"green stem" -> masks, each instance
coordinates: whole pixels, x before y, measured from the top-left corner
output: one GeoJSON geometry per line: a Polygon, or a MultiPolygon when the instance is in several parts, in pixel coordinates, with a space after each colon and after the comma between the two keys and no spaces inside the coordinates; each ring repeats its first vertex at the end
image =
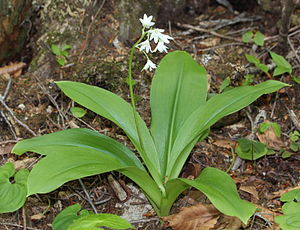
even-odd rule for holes
{"type": "MultiPolygon", "coordinates": [[[[137,132],[140,144],[141,151],[145,151],[144,145],[142,140],[140,126],[139,126],[137,113],[134,96],[133,82],[132,75],[132,65],[134,52],[136,48],[136,47],[143,39],[147,33],[144,32],[144,28],[143,28],[141,37],[137,40],[137,41],[132,47],[130,51],[129,62],[128,71],[128,75],[129,87],[131,103],[133,110],[134,118],[137,130],[137,132]]],[[[154,179],[161,191],[164,197],[165,195],[166,197],[165,190],[161,180],[154,175],[152,174],[153,179],[154,179]]]]}

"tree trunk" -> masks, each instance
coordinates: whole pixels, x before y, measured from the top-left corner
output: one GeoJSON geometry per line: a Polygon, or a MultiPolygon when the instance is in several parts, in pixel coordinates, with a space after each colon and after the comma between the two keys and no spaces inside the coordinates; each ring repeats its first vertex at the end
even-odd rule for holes
{"type": "Polygon", "coordinates": [[[17,54],[22,49],[25,42],[27,33],[26,28],[21,25],[25,23],[25,19],[29,17],[31,4],[31,0],[0,0],[0,62],[7,58],[11,58],[17,54]]]}

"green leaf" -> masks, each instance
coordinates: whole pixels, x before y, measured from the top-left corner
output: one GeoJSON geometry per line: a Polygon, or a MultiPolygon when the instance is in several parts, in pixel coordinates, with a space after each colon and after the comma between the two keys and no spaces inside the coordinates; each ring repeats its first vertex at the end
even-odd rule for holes
{"type": "Polygon", "coordinates": [[[294,76],[293,75],[292,80],[298,84],[300,84],[300,77],[296,77],[294,76]]]}
{"type": "Polygon", "coordinates": [[[291,73],[292,71],[292,66],[290,64],[284,57],[273,52],[270,52],[270,54],[277,67],[278,68],[275,68],[273,76],[276,76],[285,73],[291,73]]]}
{"type": "Polygon", "coordinates": [[[284,151],[281,156],[283,159],[289,158],[292,154],[292,153],[288,151],[284,151]]]}
{"type": "Polygon", "coordinates": [[[242,83],[242,86],[249,86],[253,81],[254,75],[252,74],[248,74],[244,76],[244,79],[242,83]]]}
{"type": "Polygon", "coordinates": [[[292,142],[289,147],[290,147],[291,150],[295,152],[298,152],[296,151],[300,150],[300,141],[299,143],[297,142],[292,142]]]}
{"type": "Polygon", "coordinates": [[[290,202],[296,200],[296,201],[300,201],[300,189],[295,189],[293,190],[292,190],[283,194],[280,199],[280,201],[285,202],[290,202]]]}
{"type": "Polygon", "coordinates": [[[51,46],[51,50],[54,54],[58,56],[62,54],[61,53],[60,49],[58,45],[52,44],[51,46]]]}
{"type": "Polygon", "coordinates": [[[0,213],[12,212],[17,210],[23,206],[26,200],[27,190],[27,179],[29,172],[27,169],[22,169],[16,173],[15,168],[13,163],[6,163],[6,164],[0,167],[0,213]],[[13,183],[10,182],[10,178],[11,178],[15,179],[13,183]]]}
{"type": "Polygon", "coordinates": [[[175,138],[182,125],[191,113],[195,111],[200,105],[204,104],[206,100],[208,87],[207,82],[207,74],[204,68],[195,62],[188,53],[181,51],[176,51],[166,55],[159,64],[153,79],[151,89],[151,111],[152,117],[151,128],[151,132],[158,152],[161,157],[160,161],[164,170],[167,167],[168,159],[172,158],[171,151],[175,138]]]}
{"type": "Polygon", "coordinates": [[[39,193],[46,193],[54,190],[66,182],[80,178],[114,170],[119,170],[140,185],[147,195],[157,203],[160,195],[160,192],[155,183],[150,177],[137,157],[126,147],[113,139],[90,130],[86,129],[70,129],[22,141],[16,144],[12,151],[17,154],[21,154],[27,151],[30,151],[46,155],[48,155],[38,162],[31,171],[28,178],[28,195],[39,193]]]}
{"type": "Polygon", "coordinates": [[[60,66],[64,66],[66,63],[66,62],[65,58],[58,58],[56,59],[58,63],[60,66]]]}
{"type": "Polygon", "coordinates": [[[221,94],[218,94],[214,96],[203,105],[199,107],[196,111],[192,113],[182,126],[175,140],[173,149],[172,150],[172,155],[173,155],[168,164],[168,173],[169,179],[177,178],[188,156],[188,153],[181,154],[189,144],[193,142],[200,135],[211,126],[220,119],[225,116],[233,113],[245,107],[254,101],[263,94],[268,94],[288,85],[278,81],[271,80],[254,86],[243,86],[229,90],[221,94]]]}
{"type": "Polygon", "coordinates": [[[61,51],[61,55],[65,56],[66,57],[70,56],[69,55],[68,51],[61,51]]]}
{"type": "Polygon", "coordinates": [[[227,88],[230,84],[231,82],[230,77],[228,77],[224,79],[221,84],[219,90],[219,92],[223,92],[225,88],[227,88]]]}
{"type": "Polygon", "coordinates": [[[259,64],[260,62],[260,60],[254,56],[247,54],[245,54],[245,56],[248,62],[255,64],[259,64]]]}
{"type": "Polygon", "coordinates": [[[242,35],[242,41],[245,43],[247,43],[251,41],[253,37],[253,32],[251,31],[249,31],[245,33],[242,35]]]}
{"type": "Polygon", "coordinates": [[[281,128],[279,124],[275,122],[272,122],[271,125],[273,129],[276,136],[279,137],[281,136],[281,128]]]}
{"type": "Polygon", "coordinates": [[[238,147],[236,148],[236,152],[239,157],[243,159],[250,160],[255,160],[261,157],[266,155],[268,153],[268,149],[265,144],[255,141],[242,138],[238,140],[238,147]]]}
{"type": "Polygon", "coordinates": [[[289,134],[290,138],[291,141],[295,142],[299,139],[300,135],[300,133],[297,131],[295,131],[289,134]]]}
{"type": "Polygon", "coordinates": [[[123,129],[140,154],[151,174],[157,183],[161,183],[163,179],[160,173],[161,171],[161,163],[152,138],[150,133],[145,123],[137,113],[137,118],[141,135],[140,139],[138,135],[135,123],[135,120],[132,107],[124,100],[118,96],[108,91],[98,87],[86,85],[82,83],[66,81],[62,81],[56,83],[66,95],[79,104],[104,117],[110,120],[123,129]],[[141,138],[143,144],[139,143],[141,138]]]}
{"type": "Polygon", "coordinates": [[[105,214],[101,213],[103,214],[93,214],[86,216],[81,217],[73,222],[69,228],[66,230],[99,230],[98,226],[99,227],[107,227],[113,229],[123,229],[134,228],[128,221],[116,215],[110,214],[105,214]]]}
{"type": "Polygon", "coordinates": [[[275,222],[280,225],[280,227],[284,230],[296,230],[300,229],[300,202],[290,202],[283,205],[282,210],[284,214],[284,215],[275,217],[275,222]]]}
{"type": "Polygon", "coordinates": [[[64,45],[62,48],[63,51],[68,50],[72,48],[72,46],[68,45],[64,45]]]}
{"type": "Polygon", "coordinates": [[[89,212],[85,212],[81,211],[80,213],[81,207],[81,205],[79,204],[75,204],[66,208],[57,215],[52,223],[52,226],[53,230],[66,230],[74,221],[78,219],[82,216],[89,215],[89,212]]]}
{"type": "Polygon", "coordinates": [[[263,46],[264,44],[264,40],[265,36],[259,31],[258,30],[255,34],[254,38],[253,39],[254,43],[259,46],[263,46]]]}
{"type": "Polygon", "coordinates": [[[265,73],[268,74],[269,69],[267,65],[260,63],[258,63],[254,65],[256,66],[256,67],[261,70],[265,73]]]}
{"type": "Polygon", "coordinates": [[[251,216],[252,216],[256,209],[255,205],[252,204],[241,199],[238,194],[235,183],[229,175],[222,171],[218,169],[208,167],[210,168],[205,168],[197,179],[193,180],[184,179],[180,178],[178,179],[189,185],[194,187],[198,189],[205,194],[216,208],[220,211],[226,215],[238,217],[242,222],[246,224],[251,216]]]}
{"type": "Polygon", "coordinates": [[[270,128],[271,124],[270,122],[264,122],[260,124],[259,129],[260,133],[264,133],[266,131],[270,128]]]}
{"type": "Polygon", "coordinates": [[[79,107],[71,107],[70,112],[71,110],[71,112],[75,117],[79,118],[83,117],[86,113],[86,110],[83,109],[79,107]]]}

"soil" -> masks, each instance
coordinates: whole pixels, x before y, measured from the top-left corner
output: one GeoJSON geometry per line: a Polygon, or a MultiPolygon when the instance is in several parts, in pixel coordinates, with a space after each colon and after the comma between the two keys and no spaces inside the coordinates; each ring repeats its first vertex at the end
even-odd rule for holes
{"type": "MultiPolygon", "coordinates": [[[[60,6],[59,9],[66,7],[68,16],[74,19],[71,24],[58,25],[57,17],[63,17],[62,13],[46,4],[34,20],[35,28],[26,50],[31,50],[21,61],[33,56],[32,61],[28,62],[21,75],[13,73],[6,77],[0,78],[0,94],[4,92],[10,79],[12,84],[5,99],[5,103],[14,116],[1,103],[0,108],[0,166],[8,161],[19,162],[20,167],[31,169],[39,155],[30,153],[19,156],[9,153],[14,144],[20,140],[69,128],[79,127],[92,128],[132,147],[122,130],[109,121],[89,111],[84,117],[79,119],[73,116],[69,111],[73,104],[58,88],[53,81],[60,80],[73,80],[95,85],[111,91],[129,101],[129,90],[126,82],[129,51],[130,47],[120,43],[115,39],[118,23],[109,4],[105,5],[95,22],[86,19],[81,15],[87,12],[92,16],[96,13],[89,0],[80,7],[85,7],[86,12],[82,11],[75,0],[73,6],[60,6]],[[49,44],[72,44],[66,67],[60,67],[50,49],[49,44]],[[47,20],[54,21],[42,29],[41,25],[47,20]],[[28,128],[24,128],[15,118],[26,124],[28,128]],[[88,36],[86,29],[91,26],[88,36]]],[[[295,120],[300,119],[300,85],[293,81],[291,75],[285,74],[275,78],[258,71],[254,75],[252,85],[273,78],[292,85],[273,94],[264,96],[243,110],[225,118],[212,127],[209,137],[195,146],[183,171],[183,177],[195,176],[205,167],[212,166],[229,172],[236,183],[241,197],[258,205],[279,216],[282,204],[274,193],[299,186],[300,164],[299,152],[293,152],[290,148],[291,141],[289,135],[300,127],[295,120]],[[254,161],[244,159],[236,170],[232,170],[233,150],[239,138],[251,138],[260,140],[253,126],[255,120],[263,110],[266,118],[261,118],[259,122],[269,121],[278,123],[281,128],[281,135],[278,142],[273,138],[267,140],[269,145],[273,146],[273,153],[254,161]],[[291,152],[291,156],[287,158],[282,157],[283,150],[291,152]],[[291,115],[291,111],[295,113],[295,119],[291,115]]],[[[210,77],[210,93],[218,93],[222,82],[229,76],[230,86],[235,87],[241,85],[244,79],[243,71],[254,67],[245,60],[244,54],[257,54],[265,64],[271,63],[268,51],[273,50],[277,43],[273,20],[277,22],[277,17],[256,7],[243,13],[243,18],[249,19],[215,30],[220,34],[235,38],[230,40],[207,33],[200,32],[179,23],[166,28],[174,38],[169,50],[184,50],[192,54],[195,60],[205,67],[210,77]],[[253,44],[233,41],[249,30],[261,30],[268,39],[261,48],[253,44]]],[[[110,213],[122,215],[129,203],[119,201],[107,178],[111,175],[128,190],[133,191],[132,182],[115,172],[82,178],[84,186],[78,181],[71,181],[53,192],[29,197],[24,207],[16,212],[0,215],[0,229],[51,229],[51,224],[56,215],[64,208],[76,203],[87,209],[92,211],[83,188],[88,191],[99,213],[110,213]]],[[[145,63],[143,55],[137,54],[134,61],[135,91],[138,110],[149,126],[150,122],[149,90],[153,73],[140,71],[145,63]]],[[[207,25],[206,30],[214,31],[213,20],[220,20],[217,25],[223,24],[225,19],[233,20],[242,14],[217,5],[212,5],[202,14],[192,18],[188,24],[195,27],[207,25]]],[[[133,222],[137,229],[169,229],[155,215],[154,211],[149,209],[133,222]]],[[[173,206],[172,213],[178,213],[180,208],[200,202],[209,203],[203,194],[191,189],[182,194],[173,206]]],[[[290,52],[287,57],[293,68],[293,76],[299,76],[299,33],[294,33],[290,38],[290,52]]],[[[255,215],[248,225],[239,227],[243,229],[270,229],[269,224],[278,229],[275,223],[255,215]]],[[[161,59],[161,55],[153,58],[156,63],[161,59]]],[[[296,23],[290,27],[300,31],[296,23]]],[[[128,200],[134,193],[127,192],[128,200]]],[[[64,5],[64,1],[57,1],[64,5]]]]}

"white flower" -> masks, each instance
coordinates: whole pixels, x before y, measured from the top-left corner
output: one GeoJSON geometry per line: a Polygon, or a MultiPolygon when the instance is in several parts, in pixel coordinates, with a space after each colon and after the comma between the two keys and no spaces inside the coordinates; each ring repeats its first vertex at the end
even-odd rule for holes
{"type": "Polygon", "coordinates": [[[149,59],[148,58],[147,62],[142,70],[148,70],[148,68],[151,72],[153,68],[154,70],[156,68],[156,64],[155,64],[149,59]]]}
{"type": "Polygon", "coordinates": [[[147,53],[152,50],[151,49],[151,48],[149,40],[148,39],[143,42],[137,45],[138,46],[140,51],[146,50],[144,51],[147,53]]]}
{"type": "Polygon", "coordinates": [[[152,20],[153,16],[149,16],[148,18],[146,14],[145,13],[142,20],[141,18],[139,19],[142,24],[143,27],[148,29],[149,28],[155,24],[156,23],[152,22],[152,20]]]}
{"type": "Polygon", "coordinates": [[[163,34],[164,30],[162,29],[154,29],[149,31],[150,35],[150,41],[153,40],[154,40],[155,43],[159,43],[157,42],[161,41],[165,43],[169,43],[169,40],[173,40],[173,38],[171,36],[163,34]]]}
{"type": "Polygon", "coordinates": [[[167,53],[168,51],[167,52],[168,47],[166,46],[165,46],[164,42],[160,40],[157,45],[153,52],[156,52],[157,50],[162,53],[163,52],[167,53]]]}

